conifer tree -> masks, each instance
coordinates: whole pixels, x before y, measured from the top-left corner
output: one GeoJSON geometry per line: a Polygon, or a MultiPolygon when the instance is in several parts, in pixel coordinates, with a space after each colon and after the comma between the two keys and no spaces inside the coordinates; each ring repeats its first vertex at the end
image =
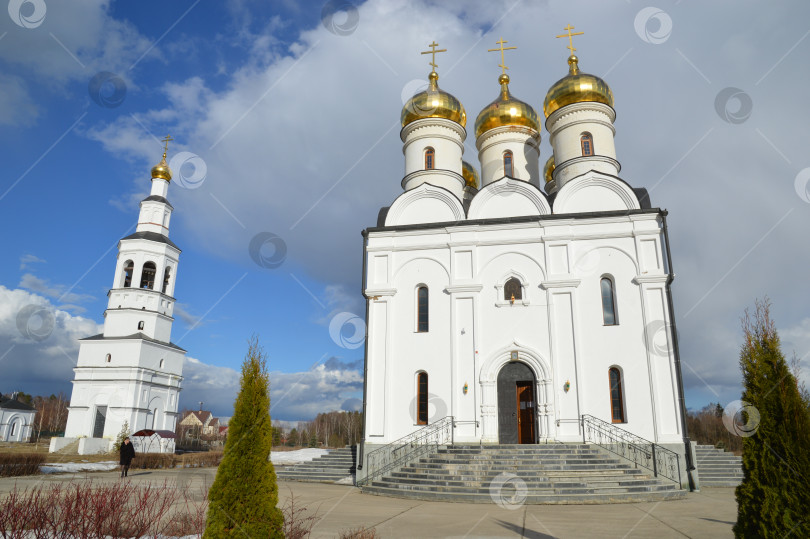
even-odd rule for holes
{"type": "Polygon", "coordinates": [[[278,496],[275,471],[270,458],[272,431],[270,413],[269,375],[266,364],[266,357],[255,336],[249,342],[249,349],[243,363],[240,382],[240,390],[234,406],[234,414],[229,422],[229,433],[224,449],[224,455],[209,493],[209,506],[204,539],[218,539],[232,537],[283,538],[283,513],[277,508],[278,496]]]}
{"type": "Polygon", "coordinates": [[[127,420],[122,425],[121,431],[119,432],[113,445],[112,453],[118,453],[120,450],[120,448],[126,438],[130,437],[130,428],[127,420]]]}
{"type": "Polygon", "coordinates": [[[770,314],[770,305],[767,299],[757,302],[753,317],[747,310],[743,322],[744,342],[740,355],[744,386],[742,398],[744,405],[741,418],[743,439],[743,482],[735,489],[738,506],[738,519],[734,529],[735,536],[740,538],[799,537],[810,537],[810,457],[807,450],[810,445],[810,418],[806,396],[802,394],[780,349],[780,341],[770,314]]]}

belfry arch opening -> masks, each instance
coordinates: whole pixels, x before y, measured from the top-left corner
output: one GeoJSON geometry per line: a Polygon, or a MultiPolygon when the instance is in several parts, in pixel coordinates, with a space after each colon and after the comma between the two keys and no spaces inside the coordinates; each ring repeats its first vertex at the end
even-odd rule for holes
{"type": "Polygon", "coordinates": [[[497,382],[498,422],[498,436],[500,444],[531,444],[536,443],[538,438],[537,417],[537,384],[534,374],[528,365],[519,361],[512,361],[505,364],[498,373],[497,382]]]}

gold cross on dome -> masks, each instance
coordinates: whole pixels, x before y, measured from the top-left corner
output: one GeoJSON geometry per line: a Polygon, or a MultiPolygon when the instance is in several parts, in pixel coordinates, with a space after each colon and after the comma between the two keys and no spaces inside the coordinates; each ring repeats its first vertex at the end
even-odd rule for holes
{"type": "Polygon", "coordinates": [[[164,143],[164,158],[166,154],[168,149],[168,142],[175,140],[169,135],[168,135],[163,139],[160,141],[164,143]]]}
{"type": "Polygon", "coordinates": [[[499,41],[495,42],[501,47],[494,49],[489,49],[488,52],[495,52],[500,51],[501,55],[501,64],[498,65],[502,68],[502,74],[504,74],[508,68],[505,63],[504,51],[509,50],[514,50],[518,48],[514,46],[510,47],[504,47],[504,44],[509,43],[501,38],[501,37],[499,41]]]}
{"type": "Polygon", "coordinates": [[[579,35],[584,35],[584,32],[576,32],[572,33],[571,31],[575,28],[569,24],[563,29],[567,31],[567,34],[557,35],[556,38],[560,38],[567,37],[569,38],[569,46],[567,47],[570,51],[572,56],[576,50],[573,46],[573,41],[571,37],[579,35]]]}
{"type": "Polygon", "coordinates": [[[432,54],[432,60],[429,64],[433,69],[434,72],[437,66],[435,62],[435,54],[448,51],[444,49],[437,50],[438,45],[434,40],[431,44],[427,45],[433,50],[421,52],[421,54],[432,54]]]}

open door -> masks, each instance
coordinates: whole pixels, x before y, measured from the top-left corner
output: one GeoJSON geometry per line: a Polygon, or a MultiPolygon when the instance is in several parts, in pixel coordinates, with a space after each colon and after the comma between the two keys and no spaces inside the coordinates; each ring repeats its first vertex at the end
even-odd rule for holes
{"type": "Polygon", "coordinates": [[[518,428],[518,443],[523,444],[533,444],[535,441],[535,412],[534,383],[532,382],[520,381],[516,383],[516,388],[518,428]]]}

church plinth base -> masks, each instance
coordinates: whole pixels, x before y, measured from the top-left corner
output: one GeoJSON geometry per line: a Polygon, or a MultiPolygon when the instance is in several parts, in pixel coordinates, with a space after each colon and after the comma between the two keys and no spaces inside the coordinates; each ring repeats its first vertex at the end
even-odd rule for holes
{"type": "Polygon", "coordinates": [[[51,438],[49,449],[49,453],[56,453],[60,452],[64,453],[84,455],[90,455],[108,453],[111,451],[113,444],[112,440],[104,438],[95,438],[59,437],[51,438]]]}

